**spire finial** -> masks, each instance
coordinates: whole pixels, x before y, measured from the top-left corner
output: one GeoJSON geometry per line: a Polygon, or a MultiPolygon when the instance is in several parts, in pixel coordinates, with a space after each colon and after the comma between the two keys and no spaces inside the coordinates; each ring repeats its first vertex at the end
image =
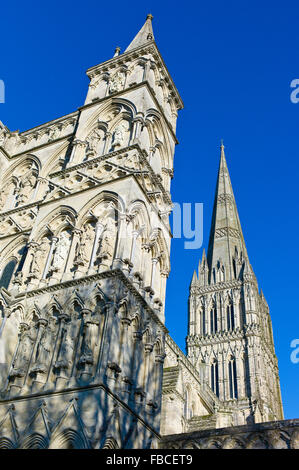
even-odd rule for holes
{"type": "Polygon", "coordinates": [[[149,41],[153,41],[154,39],[152,24],[153,15],[149,14],[148,14],[145,22],[143,26],[129,45],[125,51],[126,52],[130,51],[141,46],[142,46],[146,45],[149,41]]]}

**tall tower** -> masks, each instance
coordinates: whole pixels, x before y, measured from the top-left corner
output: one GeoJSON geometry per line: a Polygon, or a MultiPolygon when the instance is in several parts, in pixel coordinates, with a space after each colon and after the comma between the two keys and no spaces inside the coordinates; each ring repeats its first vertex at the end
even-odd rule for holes
{"type": "Polygon", "coordinates": [[[224,147],[222,144],[207,258],[204,251],[198,270],[198,276],[195,271],[190,285],[189,308],[189,319],[187,343],[188,356],[196,367],[205,370],[205,379],[220,400],[234,410],[234,425],[283,419],[277,360],[274,349],[271,320],[268,306],[262,291],[258,292],[258,285],[252,268],[249,261],[224,152],[224,147]]]}
{"type": "Polygon", "coordinates": [[[170,231],[168,217],[171,210],[170,183],[173,172],[173,155],[177,140],[175,134],[177,111],[182,108],[182,102],[155,43],[152,28],[152,16],[148,15],[144,25],[122,55],[118,47],[113,58],[89,69],[87,73],[90,82],[85,104],[72,113],[24,132],[12,132],[0,122],[0,163],[2,176],[0,198],[0,299],[1,312],[0,345],[0,447],[101,448],[147,448],[154,445],[159,435],[162,376],[165,337],[164,308],[166,281],[169,273],[170,231]]]}

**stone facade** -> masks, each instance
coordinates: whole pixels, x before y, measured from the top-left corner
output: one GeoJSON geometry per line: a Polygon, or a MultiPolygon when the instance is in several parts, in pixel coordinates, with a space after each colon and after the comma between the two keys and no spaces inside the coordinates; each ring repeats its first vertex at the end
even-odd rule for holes
{"type": "MultiPolygon", "coordinates": [[[[122,55],[117,47],[113,58],[87,70],[90,82],[85,104],[72,113],[24,132],[11,131],[0,121],[0,167],[2,177],[0,191],[0,448],[157,448],[162,434],[161,446],[197,446],[200,436],[218,436],[222,446],[233,426],[244,423],[282,419],[282,414],[277,367],[268,308],[263,295],[258,293],[256,280],[249,264],[232,193],[218,190],[208,260],[202,259],[199,279],[195,274],[191,285],[188,341],[188,357],[181,351],[168,334],[164,324],[165,289],[170,267],[170,246],[171,234],[169,220],[172,204],[170,195],[177,115],[183,104],[154,41],[150,14],[144,25],[122,55]],[[220,371],[230,366],[231,357],[238,361],[236,372],[237,394],[229,397],[229,377],[220,371]],[[218,223],[224,208],[232,210],[232,225],[218,223]],[[223,313],[203,320],[203,305],[223,313]],[[214,369],[213,381],[209,379],[211,367],[217,361],[225,368],[214,369]],[[243,359],[248,376],[243,376],[239,367],[243,359]],[[233,306],[225,317],[226,306],[233,306]]],[[[289,429],[297,423],[258,427],[259,436],[279,426],[284,433],[280,440],[294,447],[296,439],[289,429]]],[[[219,182],[224,178],[231,188],[222,148],[219,182]]],[[[239,440],[246,443],[251,430],[246,428],[239,440]]]]}
{"type": "Polygon", "coordinates": [[[101,448],[147,448],[156,445],[160,427],[161,390],[165,343],[164,309],[166,281],[169,273],[170,230],[168,218],[172,205],[170,195],[177,112],[183,104],[155,44],[149,15],[144,26],[123,54],[117,50],[113,58],[87,71],[90,82],[85,104],[73,113],[25,132],[12,132],[2,124],[0,132],[0,160],[2,179],[0,198],[1,331],[0,424],[0,447],[101,448]]]}

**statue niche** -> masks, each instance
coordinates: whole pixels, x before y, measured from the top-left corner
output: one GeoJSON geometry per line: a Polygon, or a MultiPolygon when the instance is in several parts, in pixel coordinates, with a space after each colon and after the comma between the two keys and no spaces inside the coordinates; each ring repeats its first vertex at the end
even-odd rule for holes
{"type": "Polygon", "coordinates": [[[72,366],[74,351],[74,345],[73,338],[71,332],[71,326],[69,323],[68,325],[64,324],[62,328],[61,342],[54,368],[58,376],[64,378],[68,378],[68,373],[72,366]]]}
{"type": "Polygon", "coordinates": [[[100,322],[99,313],[94,313],[88,312],[87,315],[84,315],[83,334],[83,338],[80,357],[78,363],[78,367],[81,371],[81,378],[89,378],[92,373],[91,368],[94,363],[94,351],[98,345],[99,337],[98,333],[100,322]]]}
{"type": "Polygon", "coordinates": [[[49,252],[50,246],[50,241],[48,237],[43,237],[40,244],[35,247],[35,251],[32,255],[32,259],[31,264],[29,270],[29,277],[36,278],[36,279],[41,277],[43,273],[43,269],[49,252]]]}
{"type": "Polygon", "coordinates": [[[28,171],[23,175],[19,177],[19,185],[17,189],[16,207],[17,206],[23,205],[28,202],[32,192],[35,187],[37,182],[37,178],[38,174],[36,169],[34,167],[30,166],[29,171],[28,171]]]}
{"type": "Polygon", "coordinates": [[[91,258],[93,243],[95,231],[94,223],[87,223],[83,226],[80,238],[79,243],[77,244],[75,252],[74,265],[78,267],[81,266],[87,267],[89,263],[91,258]]]}
{"type": "Polygon", "coordinates": [[[127,145],[128,137],[129,126],[129,122],[127,121],[123,121],[117,125],[114,130],[113,135],[112,146],[113,150],[117,150],[117,149],[127,145]]]}
{"type": "Polygon", "coordinates": [[[61,232],[56,244],[54,253],[50,270],[50,275],[57,277],[60,274],[62,274],[67,258],[71,242],[71,237],[67,230],[61,232]]]}
{"type": "Polygon", "coordinates": [[[104,150],[105,140],[106,137],[104,129],[100,128],[95,128],[89,135],[86,140],[87,144],[86,155],[87,158],[94,157],[100,155],[102,155],[104,150]]]}
{"type": "Polygon", "coordinates": [[[42,327],[43,329],[39,342],[37,346],[34,360],[33,365],[30,371],[30,376],[34,375],[37,380],[41,374],[42,375],[47,373],[51,356],[50,354],[52,349],[52,345],[54,344],[54,327],[51,322],[47,326],[47,321],[42,327]]]}
{"type": "Polygon", "coordinates": [[[96,264],[100,265],[100,267],[108,269],[111,263],[114,254],[114,250],[116,238],[116,223],[114,219],[109,215],[104,222],[100,222],[103,224],[104,228],[100,238],[96,256],[96,264]]]}
{"type": "Polygon", "coordinates": [[[13,379],[16,378],[21,378],[25,376],[29,363],[32,350],[36,337],[37,333],[35,324],[30,325],[23,323],[21,325],[20,338],[16,356],[14,360],[12,370],[9,377],[13,379]]]}

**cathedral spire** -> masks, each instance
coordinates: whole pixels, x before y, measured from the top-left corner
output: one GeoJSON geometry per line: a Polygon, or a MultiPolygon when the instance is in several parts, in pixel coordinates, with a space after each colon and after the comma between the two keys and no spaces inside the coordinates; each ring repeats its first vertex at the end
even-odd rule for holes
{"type": "Polygon", "coordinates": [[[148,14],[146,20],[146,21],[143,26],[129,45],[125,51],[126,52],[127,52],[144,45],[148,42],[154,40],[154,38],[152,26],[152,22],[153,16],[150,14],[148,14]]]}
{"type": "Polygon", "coordinates": [[[239,263],[248,258],[246,247],[241,227],[226,160],[225,155],[223,142],[221,140],[220,153],[220,161],[215,196],[207,259],[211,274],[213,269],[222,268],[221,263],[224,267],[226,280],[233,279],[238,276],[238,271],[234,265],[234,262],[239,263]]]}

